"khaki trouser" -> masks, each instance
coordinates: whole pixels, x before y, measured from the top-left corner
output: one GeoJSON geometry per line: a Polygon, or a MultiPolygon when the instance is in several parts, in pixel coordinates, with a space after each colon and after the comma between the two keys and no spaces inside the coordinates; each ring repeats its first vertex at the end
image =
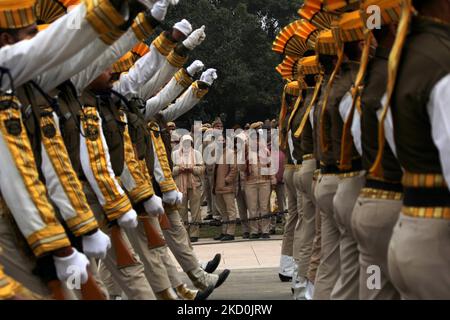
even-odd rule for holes
{"type": "Polygon", "coordinates": [[[298,174],[299,178],[299,185],[301,194],[302,206],[302,221],[299,233],[299,240],[298,255],[298,275],[306,279],[312,254],[314,237],[315,237],[315,222],[316,208],[313,200],[312,185],[313,174],[316,168],[316,164],[315,160],[305,160],[298,174]]]}
{"type": "MultiPolygon", "coordinates": [[[[183,221],[186,223],[190,220],[188,218],[189,208],[191,213],[191,222],[198,223],[202,222],[201,211],[201,187],[197,188],[189,188],[186,194],[183,194],[183,200],[179,212],[183,221]]],[[[188,230],[190,237],[199,237],[199,226],[195,225],[189,225],[188,230]]]]}
{"type": "Polygon", "coordinates": [[[247,221],[248,217],[248,213],[245,196],[245,191],[240,188],[239,187],[236,197],[237,206],[240,219],[241,223],[242,232],[245,233],[245,232],[249,232],[249,222],[247,221]]]}
{"type": "Polygon", "coordinates": [[[387,252],[394,226],[398,219],[402,204],[401,200],[372,199],[360,196],[357,201],[353,212],[352,221],[352,227],[355,238],[358,244],[360,272],[359,273],[359,300],[391,300],[400,298],[399,294],[391,282],[388,270],[387,252]],[[369,288],[368,284],[373,273],[370,270],[371,266],[375,266],[379,268],[380,272],[379,277],[379,287],[374,286],[369,288]]]}
{"type": "Polygon", "coordinates": [[[352,227],[351,223],[353,210],[355,206],[356,201],[365,182],[365,172],[361,171],[358,176],[341,178],[333,202],[335,210],[335,216],[340,232],[340,274],[335,286],[332,291],[331,298],[341,300],[355,300],[359,298],[359,252],[357,247],[357,243],[353,235],[352,227]]]}
{"type": "Polygon", "coordinates": [[[45,282],[33,274],[33,270],[35,267],[35,259],[30,250],[30,255],[24,254],[23,246],[27,246],[27,243],[19,244],[14,228],[11,222],[4,212],[0,212],[0,246],[2,249],[2,254],[0,254],[0,263],[4,268],[4,272],[9,276],[13,278],[24,286],[24,287],[41,296],[49,298],[51,294],[45,282]]]}
{"type": "MultiPolygon", "coordinates": [[[[143,223],[143,219],[147,219],[162,236],[162,232],[159,225],[157,218],[145,216],[147,217],[139,217],[139,223],[137,229],[127,231],[128,238],[144,264],[145,275],[153,290],[156,294],[172,287],[169,275],[163,260],[163,256],[168,255],[167,246],[151,249],[148,246],[148,242],[143,223]]],[[[176,281],[179,285],[182,281],[176,281]]]]}
{"type": "Polygon", "coordinates": [[[206,176],[205,174],[201,176],[202,184],[202,188],[201,203],[202,203],[206,202],[208,207],[208,212],[210,211],[209,208],[209,204],[211,201],[211,197],[210,199],[211,194],[210,194],[208,186],[209,186],[207,181],[208,181],[206,176]]]}
{"type": "Polygon", "coordinates": [[[297,211],[298,213],[297,222],[294,229],[293,250],[293,256],[296,261],[297,265],[300,258],[300,253],[302,245],[301,240],[301,231],[303,223],[303,209],[302,202],[303,204],[301,188],[300,173],[301,167],[298,167],[295,171],[293,175],[293,181],[297,196],[297,211]]]}
{"type": "Polygon", "coordinates": [[[308,280],[314,284],[315,282],[317,270],[320,263],[321,255],[321,212],[317,204],[315,196],[315,191],[317,183],[317,176],[315,179],[313,175],[311,192],[312,198],[315,208],[315,233],[313,242],[312,253],[308,270],[307,274],[308,280]]]}
{"type": "Polygon", "coordinates": [[[329,174],[323,175],[319,175],[315,191],[315,196],[317,204],[321,212],[321,258],[316,277],[313,300],[326,300],[330,299],[331,292],[339,276],[340,268],[339,242],[340,234],[334,215],[333,199],[339,183],[339,179],[337,175],[329,174]]]}
{"type": "Polygon", "coordinates": [[[286,201],[285,184],[283,183],[278,183],[276,186],[275,192],[276,194],[278,206],[278,211],[280,212],[284,212],[286,209],[286,201]]]}
{"type": "MultiPolygon", "coordinates": [[[[129,241],[125,231],[121,228],[120,230],[126,246],[133,257],[135,261],[135,264],[121,268],[117,267],[115,249],[113,243],[110,250],[108,250],[106,258],[102,262],[111,274],[114,280],[121,288],[130,300],[154,300],[156,298],[145,276],[144,270],[144,266],[139,257],[135,252],[129,241]]],[[[106,218],[103,210],[97,199],[95,194],[89,185],[85,182],[83,182],[83,190],[85,193],[87,200],[97,219],[101,225],[106,218]]],[[[111,228],[103,228],[102,230],[110,236],[111,232],[111,228]]]]}
{"type": "Polygon", "coordinates": [[[170,208],[166,205],[166,213],[171,224],[171,229],[167,230],[163,230],[164,237],[166,241],[167,245],[174,255],[184,272],[188,272],[193,270],[199,268],[199,263],[197,258],[190,244],[188,234],[183,224],[179,213],[176,208],[170,208]]]}
{"type": "MultiPolygon", "coordinates": [[[[283,213],[286,209],[286,200],[285,187],[284,183],[278,183],[275,188],[275,190],[276,200],[278,205],[278,209],[276,213],[283,213]]],[[[275,230],[277,222],[277,216],[275,216],[271,218],[270,230],[275,230]]]]}
{"type": "Polygon", "coordinates": [[[101,261],[97,264],[98,270],[98,272],[101,278],[101,280],[106,288],[109,295],[109,298],[113,299],[116,297],[122,297],[123,292],[119,285],[117,284],[111,274],[102,261],[101,261]]]}
{"type": "Polygon", "coordinates": [[[388,260],[389,272],[392,282],[399,291],[403,299],[413,299],[417,300],[428,299],[450,299],[450,220],[446,219],[418,218],[409,217],[401,214],[394,228],[388,251],[388,260]]]}
{"type": "MultiPolygon", "coordinates": [[[[271,188],[270,181],[264,183],[250,184],[246,184],[245,189],[246,197],[246,201],[248,208],[249,214],[249,218],[253,218],[260,217],[269,213],[270,212],[269,207],[271,188]]],[[[269,233],[270,222],[270,218],[266,218],[261,220],[251,221],[249,222],[250,232],[252,234],[265,233],[269,233]]]]}
{"type": "MultiPolygon", "coordinates": [[[[226,193],[222,194],[216,194],[216,198],[217,204],[220,209],[222,213],[222,221],[225,222],[229,221],[236,220],[237,212],[234,193],[226,193]]],[[[223,224],[222,229],[222,234],[233,235],[234,237],[236,224],[232,223],[233,224],[223,224]]]]}
{"type": "Polygon", "coordinates": [[[214,193],[213,192],[213,187],[215,182],[214,179],[214,173],[206,173],[208,188],[210,195],[210,201],[208,204],[208,213],[213,215],[214,216],[220,216],[220,212],[217,206],[216,201],[216,197],[214,193]]]}
{"type": "Polygon", "coordinates": [[[294,178],[295,168],[286,168],[283,176],[285,184],[285,189],[287,194],[288,204],[288,212],[286,218],[284,229],[281,254],[287,256],[293,256],[293,247],[295,228],[297,224],[298,220],[298,211],[297,192],[294,183],[294,178]]]}

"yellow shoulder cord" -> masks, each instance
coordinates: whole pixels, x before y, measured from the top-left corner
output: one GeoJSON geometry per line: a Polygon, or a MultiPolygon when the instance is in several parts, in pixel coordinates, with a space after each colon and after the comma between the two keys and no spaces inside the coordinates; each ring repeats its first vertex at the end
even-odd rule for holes
{"type": "Polygon", "coordinates": [[[336,77],[339,71],[344,59],[344,49],[342,44],[338,48],[338,60],[334,69],[331,75],[325,91],[324,98],[320,115],[319,127],[320,139],[320,146],[323,153],[327,152],[329,147],[326,141],[325,136],[325,116],[328,102],[331,91],[336,77]]]}
{"type": "Polygon", "coordinates": [[[362,89],[362,83],[366,72],[369,59],[370,50],[370,46],[372,38],[372,34],[370,30],[366,28],[365,33],[365,43],[361,58],[360,67],[356,77],[354,85],[351,91],[352,97],[352,104],[350,110],[349,116],[345,119],[342,133],[341,146],[341,155],[340,162],[339,166],[340,170],[351,170],[351,157],[353,144],[353,140],[351,134],[351,127],[353,120],[355,108],[360,97],[362,89]]]}
{"type": "Polygon", "coordinates": [[[310,113],[312,109],[312,108],[315,104],[319,95],[320,89],[321,88],[324,76],[325,75],[321,74],[318,77],[314,91],[312,99],[306,110],[304,115],[298,128],[295,132],[294,137],[298,139],[301,135],[304,129],[310,113]]]}
{"type": "Polygon", "coordinates": [[[399,62],[403,47],[405,43],[412,14],[412,0],[403,0],[402,12],[397,31],[397,35],[389,57],[388,68],[387,91],[386,95],[387,97],[385,104],[383,106],[381,117],[379,122],[378,139],[378,151],[376,159],[370,171],[371,176],[382,177],[383,175],[382,160],[385,143],[385,137],[384,124],[390,105],[393,94],[398,71],[399,62]]]}

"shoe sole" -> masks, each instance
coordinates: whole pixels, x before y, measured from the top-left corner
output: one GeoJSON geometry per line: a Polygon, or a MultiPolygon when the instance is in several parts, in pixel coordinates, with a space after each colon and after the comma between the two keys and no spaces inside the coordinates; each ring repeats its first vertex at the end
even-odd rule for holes
{"type": "Polygon", "coordinates": [[[194,299],[194,301],[198,301],[205,300],[209,297],[214,290],[216,288],[212,285],[211,285],[208,287],[203,291],[199,291],[194,299]]]}
{"type": "Polygon", "coordinates": [[[215,288],[217,288],[221,286],[226,280],[228,277],[230,273],[230,271],[229,269],[225,269],[219,276],[217,283],[216,282],[215,288]]]}
{"type": "Polygon", "coordinates": [[[213,261],[208,262],[208,263],[204,270],[208,273],[213,273],[217,268],[220,263],[221,259],[221,255],[220,254],[216,254],[212,260],[213,261]]]}

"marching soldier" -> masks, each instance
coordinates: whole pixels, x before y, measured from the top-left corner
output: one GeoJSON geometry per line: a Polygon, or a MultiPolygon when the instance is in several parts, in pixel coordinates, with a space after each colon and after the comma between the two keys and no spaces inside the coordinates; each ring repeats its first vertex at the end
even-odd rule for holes
{"type": "Polygon", "coordinates": [[[336,223],[340,232],[339,248],[340,256],[340,274],[331,294],[331,299],[358,299],[359,281],[359,269],[357,244],[354,238],[351,226],[351,218],[354,206],[365,179],[360,156],[354,147],[349,150],[341,151],[344,119],[343,105],[352,99],[349,92],[352,88],[359,68],[359,63],[361,56],[360,44],[363,39],[360,31],[363,25],[359,10],[348,13],[344,13],[339,21],[340,41],[342,41],[343,51],[346,59],[340,68],[339,75],[334,84],[327,105],[323,105],[323,112],[329,112],[331,129],[328,143],[322,144],[326,150],[329,144],[332,151],[334,160],[339,170],[338,176],[339,180],[336,192],[333,201],[336,223]]]}
{"type": "Polygon", "coordinates": [[[298,81],[289,82],[285,87],[283,97],[283,105],[280,117],[279,129],[280,131],[280,148],[286,151],[286,161],[283,180],[284,180],[287,194],[288,204],[288,213],[284,228],[279,275],[281,281],[291,281],[295,267],[294,253],[295,241],[295,228],[299,225],[298,220],[302,210],[301,206],[299,205],[297,189],[294,183],[294,174],[300,166],[297,159],[293,155],[294,149],[292,135],[291,131],[287,129],[287,123],[303,88],[300,88],[298,81]]]}
{"type": "Polygon", "coordinates": [[[173,95],[165,101],[171,101],[176,98],[178,92],[185,82],[169,84],[156,96],[147,102],[144,112],[145,117],[149,122],[149,129],[151,133],[151,140],[153,144],[153,163],[147,163],[154,172],[154,184],[160,189],[165,205],[166,212],[169,218],[172,228],[167,230],[163,230],[165,238],[169,247],[172,251],[183,269],[197,288],[204,290],[212,283],[216,288],[222,284],[228,276],[230,270],[225,270],[219,275],[210,274],[201,269],[198,261],[189,244],[186,230],[183,225],[176,206],[181,202],[181,196],[177,189],[171,173],[170,142],[170,137],[166,137],[165,127],[167,122],[176,120],[180,116],[191,109],[208,91],[209,87],[217,77],[215,69],[208,69],[202,75],[199,81],[194,82],[176,101],[174,104],[170,105],[164,110],[153,116],[153,111],[150,107],[153,103],[157,104],[162,102],[161,96],[164,96],[164,91],[173,95]]]}
{"type": "MultiPolygon", "coordinates": [[[[377,43],[377,48],[375,54],[368,63],[362,59],[361,68],[367,65],[366,75],[364,79],[364,89],[354,95],[354,112],[352,132],[354,145],[362,155],[363,168],[366,172],[366,183],[361,191],[352,215],[352,228],[358,245],[360,270],[359,299],[363,300],[384,299],[399,299],[399,293],[390,280],[387,257],[389,241],[401,210],[401,200],[403,196],[403,190],[401,182],[402,170],[390,147],[385,145],[382,159],[383,175],[376,177],[369,172],[376,159],[378,147],[378,122],[377,113],[382,107],[381,100],[386,88],[388,70],[387,66],[389,54],[395,39],[396,26],[402,1],[386,1],[370,0],[364,1],[362,11],[373,4],[382,9],[381,15],[383,19],[381,29],[375,29],[371,31],[377,43]],[[374,265],[380,267],[380,288],[369,288],[367,284],[370,276],[369,268],[374,265]],[[355,104],[360,100],[360,107],[355,104]],[[376,213],[383,212],[382,216],[376,213]]],[[[365,45],[371,45],[368,38],[365,45]]],[[[370,59],[367,55],[364,59],[370,59]]],[[[346,122],[351,120],[347,118],[346,122]]]]}
{"type": "MultiPolygon", "coordinates": [[[[418,15],[411,20],[411,1],[405,0],[403,6],[397,37],[392,49],[388,67],[388,82],[386,96],[383,100],[383,107],[380,119],[386,139],[404,171],[403,177],[404,197],[399,219],[394,228],[389,246],[388,263],[391,281],[399,291],[403,299],[444,299],[450,296],[449,255],[450,236],[448,229],[450,214],[450,198],[449,151],[450,141],[448,104],[450,100],[450,61],[449,57],[450,3],[444,0],[422,1],[412,1],[418,15]],[[410,19],[411,32],[407,37],[410,19]]],[[[379,153],[371,172],[378,177],[382,174],[381,159],[385,137],[379,140],[379,153]]]]}

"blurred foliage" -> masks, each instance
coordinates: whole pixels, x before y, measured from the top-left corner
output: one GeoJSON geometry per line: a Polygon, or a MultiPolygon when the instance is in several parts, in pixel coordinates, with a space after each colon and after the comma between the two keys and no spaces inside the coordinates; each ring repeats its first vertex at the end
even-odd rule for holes
{"type": "Polygon", "coordinates": [[[205,24],[207,37],[206,41],[191,53],[189,63],[196,59],[203,61],[207,68],[217,68],[219,78],[203,101],[193,110],[178,120],[185,126],[191,123],[195,120],[210,121],[221,114],[224,119],[226,126],[230,127],[237,123],[243,124],[252,121],[276,117],[278,113],[283,82],[275,70],[276,65],[281,62],[281,57],[271,51],[271,45],[280,28],[298,18],[297,11],[303,1],[299,0],[181,0],[178,6],[171,8],[165,25],[170,26],[184,18],[188,19],[195,29],[205,24]]]}

